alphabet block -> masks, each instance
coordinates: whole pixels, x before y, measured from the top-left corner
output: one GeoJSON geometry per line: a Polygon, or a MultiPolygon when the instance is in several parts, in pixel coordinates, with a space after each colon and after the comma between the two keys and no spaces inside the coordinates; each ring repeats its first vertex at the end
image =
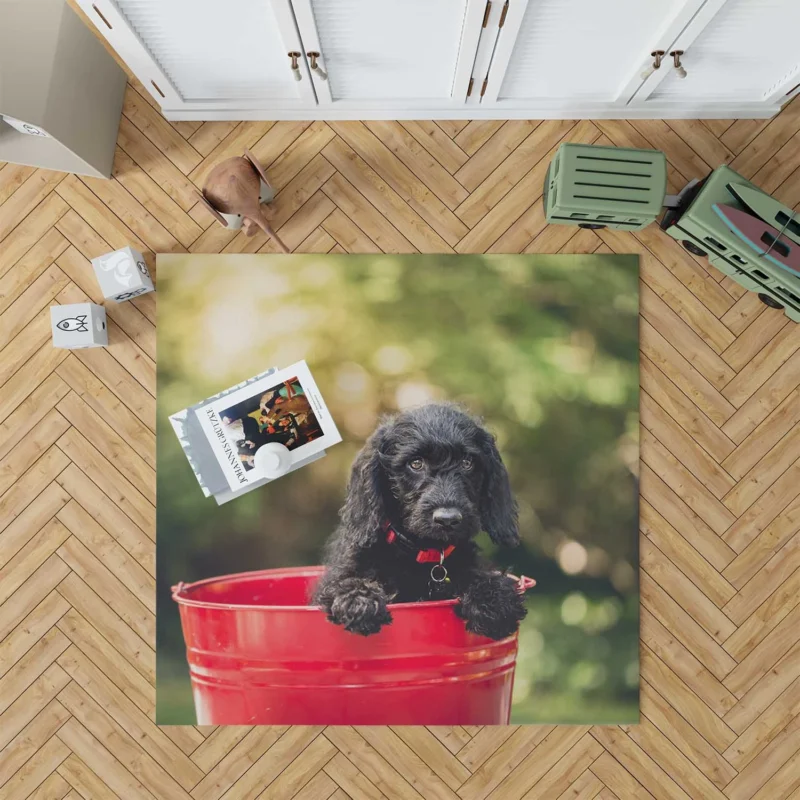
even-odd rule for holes
{"type": "Polygon", "coordinates": [[[57,348],[72,349],[107,346],[108,338],[105,308],[89,302],[67,305],[50,306],[52,332],[53,336],[53,346],[57,348]]]}
{"type": "Polygon", "coordinates": [[[144,259],[139,252],[128,246],[119,250],[94,258],[92,262],[99,285],[105,299],[121,302],[154,290],[154,286],[144,259]]]}

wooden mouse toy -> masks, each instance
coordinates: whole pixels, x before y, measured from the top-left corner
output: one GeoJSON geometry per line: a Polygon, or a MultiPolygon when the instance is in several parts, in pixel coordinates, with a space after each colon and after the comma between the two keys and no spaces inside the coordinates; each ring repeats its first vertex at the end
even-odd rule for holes
{"type": "Polygon", "coordinates": [[[253,155],[246,148],[244,155],[227,159],[216,166],[208,175],[200,198],[211,213],[223,226],[234,229],[242,226],[246,235],[251,237],[259,227],[273,239],[283,253],[290,253],[286,245],[275,233],[261,207],[262,200],[271,199],[272,191],[265,172],[253,155]],[[267,192],[262,192],[265,184],[267,192]]]}

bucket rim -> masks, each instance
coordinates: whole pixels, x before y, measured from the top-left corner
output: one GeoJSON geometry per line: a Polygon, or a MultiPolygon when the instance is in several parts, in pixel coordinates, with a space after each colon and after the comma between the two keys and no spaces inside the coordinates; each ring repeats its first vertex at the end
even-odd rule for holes
{"type": "MultiPolygon", "coordinates": [[[[321,612],[322,607],[314,605],[273,605],[217,602],[204,600],[195,600],[183,594],[202,586],[219,582],[243,582],[261,577],[278,577],[283,575],[296,577],[309,576],[318,577],[325,571],[323,566],[302,566],[248,571],[216,576],[189,583],[179,582],[171,587],[171,598],[180,606],[213,610],[266,610],[302,612],[321,612]]],[[[397,610],[427,608],[452,607],[459,601],[455,598],[431,601],[417,601],[387,604],[387,608],[397,610]]]]}

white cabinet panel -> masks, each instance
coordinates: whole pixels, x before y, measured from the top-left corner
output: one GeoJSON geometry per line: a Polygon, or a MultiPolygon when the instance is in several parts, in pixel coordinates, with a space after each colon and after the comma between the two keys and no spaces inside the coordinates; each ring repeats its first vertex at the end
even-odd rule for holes
{"type": "Polygon", "coordinates": [[[776,113],[781,104],[800,91],[800,50],[795,41],[800,25],[800,0],[75,0],[162,108],[167,119],[301,119],[622,118],[767,117],[776,113]],[[688,77],[680,81],[667,54],[660,69],[648,71],[654,50],[682,50],[688,77]],[[292,71],[290,53],[296,54],[297,69],[292,71]]]}
{"type": "Polygon", "coordinates": [[[743,101],[762,101],[785,86],[784,93],[800,80],[800,0],[727,0],[694,40],[678,48],[686,50],[681,59],[688,76],[681,80],[671,68],[659,85],[649,96],[649,102],[714,101],[730,100],[743,101]]]}
{"type": "Polygon", "coordinates": [[[368,102],[403,105],[410,103],[448,102],[456,98],[463,103],[471,65],[475,54],[485,0],[404,0],[400,2],[378,2],[374,0],[293,0],[293,7],[306,54],[320,52],[319,63],[328,75],[327,82],[315,74],[313,80],[319,102],[341,104],[368,102]]]}
{"type": "MultiPolygon", "coordinates": [[[[190,4],[183,0],[78,0],[86,12],[95,20],[110,42],[137,74],[157,72],[160,77],[141,80],[167,108],[185,108],[194,105],[248,108],[316,103],[307,72],[299,82],[292,73],[289,52],[301,50],[289,0],[193,0],[190,4]]],[[[301,58],[300,67],[305,74],[305,63],[301,58]]]]}
{"type": "Polygon", "coordinates": [[[659,41],[703,0],[660,0],[656,3],[637,0],[616,0],[612,3],[595,0],[529,0],[517,32],[506,25],[498,41],[498,58],[493,62],[488,83],[495,82],[494,92],[487,95],[500,101],[613,102],[622,94],[632,78],[641,72],[652,50],[658,49],[659,41]],[[515,39],[509,49],[509,39],[515,39]]]}

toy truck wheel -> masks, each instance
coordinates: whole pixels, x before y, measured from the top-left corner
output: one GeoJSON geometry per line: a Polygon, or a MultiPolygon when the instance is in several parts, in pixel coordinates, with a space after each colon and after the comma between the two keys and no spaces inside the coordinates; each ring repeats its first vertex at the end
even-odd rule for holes
{"type": "Polygon", "coordinates": [[[578,226],[580,228],[593,230],[606,228],[606,225],[591,223],[579,223],[578,226]]]}
{"type": "Polygon", "coordinates": [[[699,257],[706,257],[707,253],[692,242],[687,240],[683,240],[682,243],[683,247],[689,252],[699,257]]]}
{"type": "Polygon", "coordinates": [[[767,306],[774,309],[782,309],[785,307],[783,305],[769,295],[763,293],[759,293],[758,297],[761,302],[767,306]]]}

